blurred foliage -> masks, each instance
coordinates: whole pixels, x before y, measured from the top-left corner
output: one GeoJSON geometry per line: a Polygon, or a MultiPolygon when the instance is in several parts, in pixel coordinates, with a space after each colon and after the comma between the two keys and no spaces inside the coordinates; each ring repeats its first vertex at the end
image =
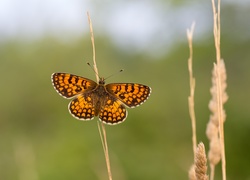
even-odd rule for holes
{"type": "MultiPolygon", "coordinates": [[[[68,113],[67,106],[69,102],[58,95],[51,84],[50,76],[54,72],[67,72],[94,79],[96,74],[85,64],[92,61],[92,49],[89,36],[77,42],[63,43],[51,38],[47,38],[34,42],[13,41],[0,45],[0,76],[3,83],[0,90],[1,97],[0,118],[0,173],[1,179],[37,179],[41,180],[58,179],[107,179],[106,165],[96,123],[97,119],[87,122],[77,121],[68,113]]],[[[96,42],[97,63],[100,75],[106,77],[124,68],[124,72],[107,80],[108,82],[139,82],[152,87],[152,95],[146,103],[135,109],[129,109],[129,115],[125,122],[116,126],[106,126],[110,153],[112,171],[114,178],[119,180],[128,179],[187,179],[187,172],[193,160],[191,138],[191,125],[188,110],[189,80],[187,66],[187,59],[189,55],[187,43],[174,45],[170,54],[154,59],[147,54],[128,54],[115,47],[107,37],[97,37],[96,42]]],[[[225,126],[225,141],[228,179],[249,179],[250,124],[248,100],[250,99],[249,87],[250,67],[249,41],[239,41],[231,36],[223,36],[221,45],[222,49],[222,55],[225,60],[228,76],[228,88],[229,100],[226,107],[227,120],[225,126]]],[[[205,134],[206,126],[209,116],[208,104],[210,97],[209,89],[211,85],[211,72],[215,58],[215,53],[212,35],[205,42],[194,42],[194,75],[196,79],[195,102],[197,121],[197,139],[204,142],[208,151],[208,142],[205,134]]],[[[220,164],[216,170],[216,179],[220,179],[220,164]]]]}

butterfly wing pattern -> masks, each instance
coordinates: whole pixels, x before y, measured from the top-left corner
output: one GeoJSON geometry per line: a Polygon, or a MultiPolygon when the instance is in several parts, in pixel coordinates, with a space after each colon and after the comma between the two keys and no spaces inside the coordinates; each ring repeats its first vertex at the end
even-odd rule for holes
{"type": "Polygon", "coordinates": [[[83,95],[79,95],[69,103],[68,108],[71,114],[76,118],[80,120],[92,120],[94,118],[95,114],[95,109],[93,104],[92,101],[91,97],[86,97],[83,95]]]}
{"type": "Polygon", "coordinates": [[[127,111],[125,107],[122,102],[118,99],[113,97],[112,95],[108,94],[106,98],[105,99],[104,104],[100,110],[99,115],[99,119],[103,122],[107,123],[108,124],[117,124],[122,122],[126,119],[127,115],[127,111]]]}
{"type": "Polygon", "coordinates": [[[93,90],[97,85],[97,83],[89,79],[67,73],[53,73],[51,79],[52,77],[52,83],[56,91],[63,97],[68,99],[73,97],[79,94],[88,92],[93,90]]]}
{"type": "Polygon", "coordinates": [[[141,84],[131,83],[111,83],[113,84],[108,84],[107,83],[106,88],[108,92],[116,97],[126,105],[131,108],[133,108],[140,105],[147,100],[151,92],[151,88],[147,86],[141,84]]]}
{"type": "Polygon", "coordinates": [[[67,99],[74,98],[69,104],[68,108],[71,115],[78,119],[83,120],[90,120],[94,118],[94,116],[99,116],[99,120],[107,124],[114,125],[122,122],[126,119],[127,115],[127,111],[125,106],[132,108],[140,105],[147,100],[151,92],[151,88],[147,86],[141,84],[131,83],[113,83],[105,85],[103,77],[99,82],[99,84],[89,79],[75,75],[67,73],[53,73],[52,76],[52,83],[56,91],[62,96],[67,99]]]}
{"type": "Polygon", "coordinates": [[[98,85],[97,83],[89,79],[67,73],[53,73],[51,77],[52,79],[52,83],[55,89],[59,94],[65,98],[69,99],[75,97],[69,104],[68,108],[70,113],[76,118],[78,119],[85,120],[90,120],[94,118],[94,108],[91,97],[86,97],[86,94],[90,94],[98,85]]]}

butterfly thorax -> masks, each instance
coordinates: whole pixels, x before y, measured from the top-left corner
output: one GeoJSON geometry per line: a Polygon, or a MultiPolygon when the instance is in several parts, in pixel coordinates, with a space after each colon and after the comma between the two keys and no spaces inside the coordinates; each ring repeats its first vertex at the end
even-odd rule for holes
{"type": "Polygon", "coordinates": [[[108,93],[105,88],[105,83],[103,79],[100,79],[99,83],[93,91],[92,93],[93,103],[95,110],[95,116],[98,116],[99,113],[102,106],[103,107],[105,105],[106,99],[108,95],[108,93]]]}

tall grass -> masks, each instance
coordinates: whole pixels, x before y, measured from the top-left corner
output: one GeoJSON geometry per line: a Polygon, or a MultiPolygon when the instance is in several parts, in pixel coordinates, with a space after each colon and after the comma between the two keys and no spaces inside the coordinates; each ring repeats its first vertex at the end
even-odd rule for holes
{"type": "Polygon", "coordinates": [[[194,163],[191,167],[189,171],[189,179],[192,180],[208,180],[207,171],[207,160],[205,152],[205,147],[203,143],[199,143],[198,147],[197,148],[196,131],[196,120],[194,106],[194,101],[195,83],[195,79],[193,76],[193,72],[192,68],[193,64],[193,49],[192,42],[195,24],[196,23],[193,23],[190,30],[189,28],[187,31],[187,36],[189,45],[190,55],[188,61],[188,67],[190,79],[190,96],[188,97],[189,111],[192,127],[192,139],[193,147],[194,159],[194,163]]]}
{"type": "MultiPolygon", "coordinates": [[[[227,78],[224,60],[221,59],[220,42],[220,4],[220,0],[217,1],[217,7],[214,0],[212,0],[212,5],[214,20],[214,28],[213,28],[215,48],[216,52],[216,59],[212,73],[212,86],[210,92],[212,97],[209,103],[209,108],[211,113],[207,127],[206,134],[209,140],[209,150],[208,157],[210,168],[210,180],[214,180],[215,171],[215,167],[221,160],[222,170],[222,179],[226,180],[226,159],[225,155],[224,134],[224,123],[226,119],[226,114],[223,105],[227,100],[228,98],[226,91],[225,91],[227,86],[226,82],[226,78],[227,78]]],[[[207,168],[206,164],[207,160],[203,143],[200,143],[196,149],[196,125],[194,106],[194,98],[195,80],[193,76],[192,63],[193,52],[192,45],[192,39],[194,30],[194,26],[193,24],[191,30],[187,30],[187,36],[189,44],[190,54],[188,61],[188,66],[190,78],[190,95],[188,99],[190,116],[192,125],[193,138],[194,163],[191,167],[189,171],[189,180],[208,180],[207,172],[207,168]]]]}

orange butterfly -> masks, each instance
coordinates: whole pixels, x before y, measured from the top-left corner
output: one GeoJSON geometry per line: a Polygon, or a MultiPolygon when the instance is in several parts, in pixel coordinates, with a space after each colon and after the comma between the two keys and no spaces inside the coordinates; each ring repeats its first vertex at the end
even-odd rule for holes
{"type": "Polygon", "coordinates": [[[71,114],[76,118],[82,120],[90,120],[99,115],[99,119],[103,122],[109,124],[115,124],[123,122],[126,118],[128,113],[125,106],[132,108],[140,105],[147,100],[151,92],[151,88],[147,86],[141,84],[133,83],[113,83],[105,85],[104,78],[100,78],[99,84],[89,79],[75,75],[70,74],[66,73],[52,73],[52,83],[56,91],[63,97],[68,99],[73,98],[68,107],[71,114]]]}

